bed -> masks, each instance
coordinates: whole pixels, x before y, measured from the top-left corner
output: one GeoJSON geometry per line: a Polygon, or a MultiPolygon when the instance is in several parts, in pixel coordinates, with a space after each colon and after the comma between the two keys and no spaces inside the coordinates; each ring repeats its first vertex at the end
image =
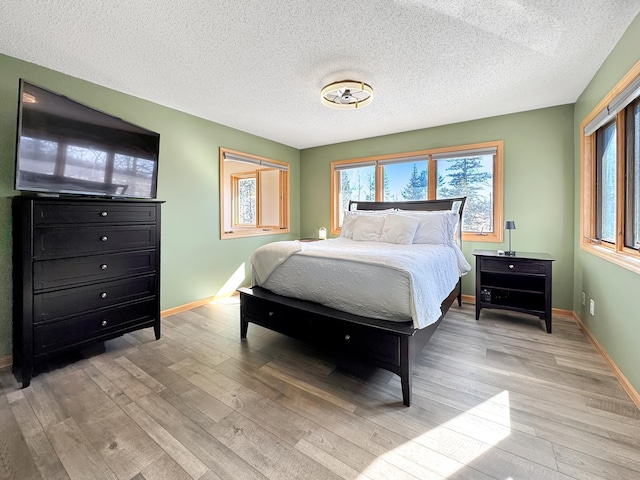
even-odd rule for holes
{"type": "MultiPolygon", "coordinates": [[[[256,251],[252,257],[254,276],[251,288],[240,288],[240,338],[246,341],[249,322],[301,340],[314,343],[338,353],[356,357],[400,376],[403,404],[410,407],[412,368],[415,358],[420,354],[455,300],[461,305],[460,275],[467,272],[462,264],[468,265],[460,250],[442,246],[415,245],[381,245],[389,240],[372,242],[365,236],[363,242],[339,238],[334,245],[346,245],[349,259],[340,258],[344,253],[330,253],[332,240],[311,243],[275,242],[257,250],[271,250],[270,257],[280,257],[268,264],[262,263],[256,251]],[[432,252],[443,252],[448,249],[455,252],[457,269],[454,273],[438,264],[438,274],[433,278],[446,277],[447,282],[436,287],[429,283],[427,287],[439,293],[425,302],[412,290],[419,291],[415,273],[403,270],[419,255],[427,259],[432,252]],[[381,277],[385,280],[377,287],[367,279],[365,288],[352,295],[371,252],[377,253],[377,249],[390,252],[387,259],[376,260],[370,267],[381,270],[367,278],[381,277]],[[386,288],[391,305],[387,312],[375,299],[385,298],[375,288],[386,288]],[[394,290],[392,286],[403,282],[403,274],[407,279],[411,297],[402,297],[401,289],[394,290]],[[298,272],[313,268],[314,275],[303,277],[298,272]],[[339,276],[332,268],[339,268],[341,263],[346,265],[339,276]],[[325,274],[340,281],[327,282],[325,274]],[[321,263],[330,273],[317,268],[321,263]],[[355,288],[344,288],[345,282],[355,288]]],[[[351,202],[349,206],[349,221],[345,215],[342,237],[347,232],[351,221],[362,216],[381,217],[397,221],[400,214],[413,218],[436,218],[427,212],[439,211],[448,217],[455,217],[455,244],[461,248],[461,220],[465,198],[425,201],[397,202],[351,202]]],[[[358,220],[359,226],[378,220],[358,220]]],[[[353,236],[363,235],[361,228],[353,232],[353,236]]],[[[450,253],[445,254],[447,265],[451,264],[450,253]]]]}

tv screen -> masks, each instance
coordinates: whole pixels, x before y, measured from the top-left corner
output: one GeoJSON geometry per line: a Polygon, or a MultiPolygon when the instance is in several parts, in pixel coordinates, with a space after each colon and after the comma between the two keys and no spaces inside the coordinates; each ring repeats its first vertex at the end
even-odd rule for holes
{"type": "Polygon", "coordinates": [[[21,80],[20,87],[16,156],[15,185],[16,190],[55,194],[66,194],[147,199],[156,197],[158,168],[159,134],[134,125],[60,95],[21,80]]]}

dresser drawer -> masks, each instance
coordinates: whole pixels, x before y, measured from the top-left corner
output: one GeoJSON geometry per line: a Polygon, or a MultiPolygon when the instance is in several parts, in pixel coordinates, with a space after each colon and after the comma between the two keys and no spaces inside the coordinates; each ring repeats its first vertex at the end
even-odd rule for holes
{"type": "Polygon", "coordinates": [[[76,202],[65,204],[54,203],[38,203],[34,205],[34,216],[33,221],[35,225],[77,224],[96,223],[102,224],[115,223],[156,223],[156,206],[148,204],[97,202],[87,203],[76,202]]]}
{"type": "Polygon", "coordinates": [[[99,340],[116,334],[128,328],[137,325],[140,329],[145,322],[151,322],[157,318],[157,302],[153,300],[131,305],[117,307],[101,311],[94,312],[60,321],[40,324],[34,327],[34,355],[50,352],[81,343],[88,340],[99,340]]]}
{"type": "Polygon", "coordinates": [[[54,319],[112,306],[122,303],[153,297],[157,294],[156,275],[152,274],[141,277],[137,277],[91,285],[64,289],[51,292],[35,294],[33,299],[34,317],[34,324],[54,319]]]}
{"type": "Polygon", "coordinates": [[[77,255],[153,247],[156,243],[156,225],[134,225],[120,226],[107,225],[103,226],[61,227],[38,228],[34,229],[34,259],[57,256],[77,255]]]}
{"type": "Polygon", "coordinates": [[[157,250],[149,250],[137,252],[108,254],[82,257],[36,261],[33,265],[33,286],[34,290],[68,286],[81,283],[96,282],[113,279],[119,277],[138,275],[154,272],[157,268],[157,250]]]}
{"type": "Polygon", "coordinates": [[[534,274],[544,274],[546,271],[545,262],[533,260],[513,259],[506,258],[502,259],[490,258],[481,258],[481,270],[485,272],[534,274]]]}

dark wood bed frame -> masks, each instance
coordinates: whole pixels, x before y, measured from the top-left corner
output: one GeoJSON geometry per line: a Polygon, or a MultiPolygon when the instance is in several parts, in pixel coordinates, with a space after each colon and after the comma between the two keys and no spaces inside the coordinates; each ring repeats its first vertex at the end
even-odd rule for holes
{"type": "MultiPolygon", "coordinates": [[[[459,280],[454,289],[441,304],[442,314],[436,322],[422,329],[415,328],[411,322],[393,322],[364,317],[343,312],[311,302],[291,298],[275,294],[261,287],[240,288],[241,314],[240,318],[241,338],[246,340],[248,327],[250,322],[301,340],[317,344],[334,351],[354,356],[399,375],[401,379],[403,402],[408,407],[411,403],[412,369],[414,360],[422,351],[456,298],[461,306],[461,284],[459,280]]],[[[391,208],[428,211],[443,210],[457,211],[459,215],[457,238],[461,245],[461,220],[466,197],[425,201],[395,202],[350,202],[349,209],[353,209],[352,204],[359,210],[379,210],[391,208]]]]}

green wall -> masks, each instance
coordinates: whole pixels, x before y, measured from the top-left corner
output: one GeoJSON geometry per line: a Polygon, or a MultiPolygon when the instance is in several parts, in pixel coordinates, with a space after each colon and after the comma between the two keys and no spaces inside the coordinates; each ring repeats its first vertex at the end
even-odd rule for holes
{"type": "Polygon", "coordinates": [[[575,150],[574,158],[575,180],[575,261],[573,309],[594,335],[636,390],[640,393],[640,309],[640,303],[637,296],[640,291],[640,275],[618,266],[584,251],[580,247],[580,232],[579,228],[580,208],[580,177],[579,126],[581,122],[623,77],[640,59],[640,16],[637,16],[575,104],[574,115],[575,150]],[[589,298],[595,299],[595,315],[591,316],[588,311],[589,298]],[[587,306],[582,306],[581,299],[582,291],[587,295],[587,306]]]}
{"type": "MultiPolygon", "coordinates": [[[[420,130],[308,149],[301,152],[301,236],[315,236],[319,227],[330,225],[330,161],[497,140],[504,140],[504,218],[515,220],[517,228],[513,233],[513,248],[517,251],[547,252],[555,258],[553,283],[553,307],[571,310],[573,291],[573,200],[573,105],[555,107],[420,130]]],[[[469,262],[474,265],[473,248],[506,249],[506,244],[474,242],[464,242],[463,249],[469,262]]],[[[475,273],[471,272],[463,278],[463,293],[473,295],[475,273]]]]}
{"type": "Polygon", "coordinates": [[[17,194],[13,187],[18,85],[18,79],[22,78],[149,129],[161,133],[158,199],[165,201],[162,213],[162,310],[215,295],[240,267],[240,279],[248,283],[250,269],[247,260],[252,251],[260,245],[276,240],[296,238],[299,232],[300,163],[298,150],[87,82],[13,58],[0,55],[0,357],[11,353],[12,286],[11,274],[11,198],[17,194]],[[268,157],[290,163],[291,194],[291,234],[228,240],[219,240],[219,146],[268,157]]]}

